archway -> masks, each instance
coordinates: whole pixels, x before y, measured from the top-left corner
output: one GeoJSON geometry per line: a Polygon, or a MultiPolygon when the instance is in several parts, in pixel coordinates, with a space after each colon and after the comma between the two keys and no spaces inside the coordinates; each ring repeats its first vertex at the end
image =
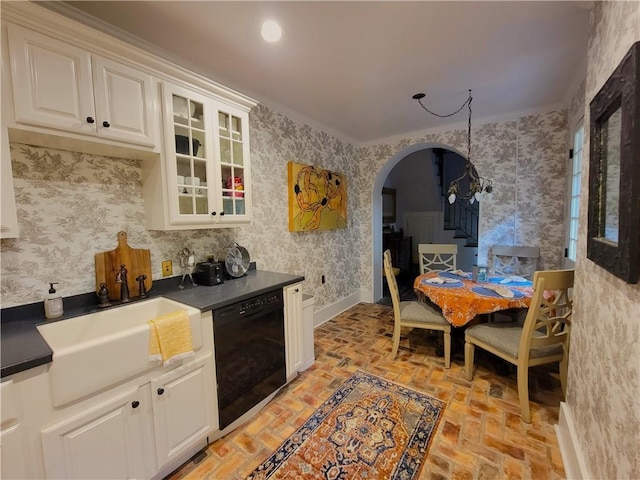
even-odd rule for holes
{"type": "Polygon", "coordinates": [[[386,179],[393,168],[401,161],[409,155],[415,152],[437,148],[448,150],[456,153],[464,158],[467,158],[457,149],[445,144],[433,142],[423,142],[410,145],[399,151],[388,159],[379,171],[375,179],[371,193],[372,197],[372,220],[371,224],[372,232],[372,288],[373,298],[368,300],[374,302],[382,298],[383,292],[383,283],[382,278],[383,274],[382,259],[382,197],[381,193],[386,179]]]}

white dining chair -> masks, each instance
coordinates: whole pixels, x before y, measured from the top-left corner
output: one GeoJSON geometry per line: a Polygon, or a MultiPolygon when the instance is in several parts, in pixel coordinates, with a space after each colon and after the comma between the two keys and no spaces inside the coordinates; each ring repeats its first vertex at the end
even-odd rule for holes
{"type": "Polygon", "coordinates": [[[391,262],[391,254],[389,249],[384,252],[384,269],[392,300],[394,313],[394,322],[393,345],[391,354],[391,358],[395,360],[399,346],[402,327],[413,328],[419,328],[443,332],[444,354],[444,358],[445,368],[450,368],[451,336],[451,324],[444,318],[440,312],[423,302],[417,301],[400,301],[399,291],[391,262]]]}
{"type": "Polygon", "coordinates": [[[516,275],[531,280],[535,271],[538,269],[538,261],[540,254],[540,247],[517,246],[495,245],[491,248],[492,256],[492,265],[491,269],[494,275],[507,277],[511,275],[516,275]]]}
{"type": "Polygon", "coordinates": [[[456,260],[458,249],[457,244],[419,244],[418,249],[420,265],[420,273],[423,274],[433,272],[452,270],[456,270],[456,260]]]}
{"type": "Polygon", "coordinates": [[[569,341],[572,310],[572,301],[569,296],[569,290],[574,285],[574,270],[551,270],[534,272],[534,291],[524,324],[517,321],[481,324],[469,327],[465,330],[465,369],[466,379],[471,381],[473,377],[474,357],[474,350],[477,346],[517,366],[517,384],[522,420],[527,423],[531,423],[528,386],[528,372],[530,367],[556,362],[560,362],[560,378],[563,394],[566,393],[569,341]],[[544,298],[545,290],[555,291],[553,301],[544,298]]]}

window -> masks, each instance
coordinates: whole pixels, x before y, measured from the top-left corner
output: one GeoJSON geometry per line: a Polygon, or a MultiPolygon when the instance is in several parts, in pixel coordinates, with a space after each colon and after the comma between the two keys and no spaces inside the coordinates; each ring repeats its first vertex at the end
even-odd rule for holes
{"type": "Polygon", "coordinates": [[[571,174],[571,192],[569,212],[569,231],[568,240],[569,238],[567,258],[575,263],[577,248],[579,211],[581,179],[582,159],[584,135],[584,125],[582,120],[578,125],[574,134],[573,152],[571,174]]]}

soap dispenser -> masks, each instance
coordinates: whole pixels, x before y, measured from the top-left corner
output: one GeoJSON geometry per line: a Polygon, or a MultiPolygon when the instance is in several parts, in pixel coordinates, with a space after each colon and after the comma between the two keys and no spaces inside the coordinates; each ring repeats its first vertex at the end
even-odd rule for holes
{"type": "Polygon", "coordinates": [[[61,294],[57,292],[54,286],[59,282],[50,283],[50,288],[47,295],[45,296],[44,303],[45,315],[47,319],[57,318],[63,315],[63,303],[61,294]]]}

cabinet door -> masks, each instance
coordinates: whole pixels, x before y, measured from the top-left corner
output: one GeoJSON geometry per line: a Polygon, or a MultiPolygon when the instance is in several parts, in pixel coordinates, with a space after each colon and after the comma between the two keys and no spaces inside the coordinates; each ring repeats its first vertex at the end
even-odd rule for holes
{"type": "Polygon", "coordinates": [[[251,190],[248,133],[249,129],[247,113],[233,107],[224,105],[216,105],[215,111],[217,132],[215,137],[217,170],[216,175],[221,181],[221,188],[216,200],[216,208],[224,214],[217,219],[219,223],[227,225],[248,223],[251,218],[251,190]]]}
{"type": "Polygon", "coordinates": [[[11,379],[0,384],[1,415],[0,422],[0,468],[1,466],[0,478],[7,479],[19,479],[28,477],[27,468],[26,455],[28,455],[25,443],[26,442],[24,428],[20,422],[20,404],[16,387],[11,379]]]}
{"type": "Polygon", "coordinates": [[[157,142],[154,119],[157,114],[155,87],[151,76],[127,66],[101,57],[93,56],[92,60],[96,110],[96,122],[97,132],[100,137],[156,147],[157,142]]]}
{"type": "Polygon", "coordinates": [[[286,349],[287,371],[287,379],[291,380],[297,373],[301,369],[303,361],[303,330],[302,326],[303,322],[302,295],[301,286],[299,283],[284,288],[285,316],[285,333],[286,349]]]}
{"type": "Polygon", "coordinates": [[[165,82],[163,86],[163,95],[165,118],[166,163],[168,200],[171,224],[208,224],[212,226],[219,213],[215,206],[212,190],[216,189],[218,183],[213,166],[214,158],[213,133],[213,114],[210,99],[199,94],[165,82]]]}
{"type": "MultiPolygon", "coordinates": [[[[12,169],[8,133],[6,126],[4,124],[4,115],[0,124],[0,133],[1,137],[0,146],[0,206],[1,210],[0,215],[0,238],[13,238],[18,237],[18,225],[13,183],[12,169]]],[[[5,77],[3,71],[3,82],[5,77]]]]}
{"type": "Polygon", "coordinates": [[[159,465],[163,465],[177,457],[198,442],[206,438],[211,431],[218,428],[217,415],[217,406],[214,396],[213,358],[211,352],[209,354],[175,369],[170,372],[151,381],[151,389],[156,440],[156,451],[159,465]]]}
{"type": "Polygon", "coordinates": [[[25,449],[23,443],[24,434],[22,426],[17,424],[7,428],[3,428],[0,432],[0,464],[1,468],[0,475],[2,479],[20,479],[28,477],[26,468],[25,455],[25,449]]]}
{"type": "Polygon", "coordinates": [[[57,40],[12,24],[8,24],[8,33],[12,70],[12,80],[16,121],[75,132],[95,134],[96,130],[90,54],[84,50],[57,40]]]}
{"type": "Polygon", "coordinates": [[[148,478],[155,469],[148,443],[153,441],[151,434],[149,385],[124,394],[108,402],[42,430],[43,451],[47,478],[54,479],[82,479],[103,478],[115,479],[148,478]]]}

